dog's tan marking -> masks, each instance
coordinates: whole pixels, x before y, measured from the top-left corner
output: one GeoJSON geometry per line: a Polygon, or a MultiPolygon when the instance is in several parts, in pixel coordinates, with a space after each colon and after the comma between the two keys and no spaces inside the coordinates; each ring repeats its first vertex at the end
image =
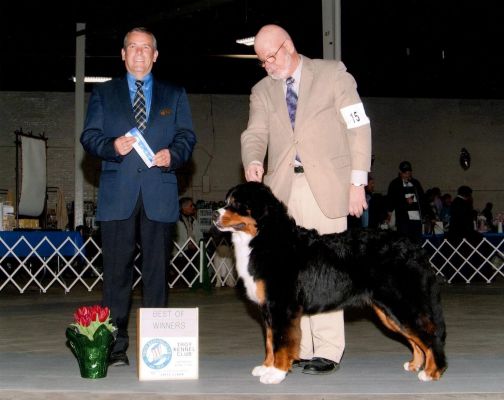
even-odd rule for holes
{"type": "Polygon", "coordinates": [[[272,331],[270,327],[266,328],[265,355],[265,359],[263,363],[264,366],[268,367],[272,367],[274,364],[273,340],[273,335],[272,331]]]}
{"type": "Polygon", "coordinates": [[[392,320],[377,306],[373,303],[373,308],[380,319],[385,326],[394,332],[402,335],[407,339],[411,346],[413,351],[413,359],[407,364],[407,369],[411,371],[419,371],[425,363],[424,370],[422,373],[422,380],[439,380],[443,372],[437,365],[434,358],[432,350],[418,337],[402,329],[392,320]]]}
{"type": "Polygon", "coordinates": [[[255,219],[249,216],[243,216],[229,210],[226,210],[221,214],[219,222],[222,227],[227,228],[231,228],[237,231],[241,231],[247,233],[253,237],[257,235],[257,228],[255,219]]]}
{"type": "Polygon", "coordinates": [[[266,293],[265,282],[262,280],[257,280],[256,282],[255,280],[256,286],[256,297],[258,301],[258,304],[262,305],[265,303],[266,299],[266,293]]]}
{"type": "Polygon", "coordinates": [[[424,371],[425,375],[432,380],[439,380],[444,371],[444,369],[442,370],[438,367],[435,361],[432,350],[429,348],[424,349],[426,356],[426,361],[424,371]]]}
{"type": "Polygon", "coordinates": [[[301,331],[300,327],[301,313],[297,313],[299,314],[292,320],[290,325],[285,333],[285,344],[282,348],[275,350],[274,357],[274,366],[278,369],[285,371],[288,371],[292,366],[293,360],[299,359],[299,352],[301,337],[301,331]]]}

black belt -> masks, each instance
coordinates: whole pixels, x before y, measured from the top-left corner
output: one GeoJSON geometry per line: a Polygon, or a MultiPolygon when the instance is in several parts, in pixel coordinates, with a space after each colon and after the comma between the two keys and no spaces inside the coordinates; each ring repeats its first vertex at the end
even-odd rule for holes
{"type": "Polygon", "coordinates": [[[303,166],[295,166],[294,169],[294,173],[304,173],[304,169],[303,166]]]}

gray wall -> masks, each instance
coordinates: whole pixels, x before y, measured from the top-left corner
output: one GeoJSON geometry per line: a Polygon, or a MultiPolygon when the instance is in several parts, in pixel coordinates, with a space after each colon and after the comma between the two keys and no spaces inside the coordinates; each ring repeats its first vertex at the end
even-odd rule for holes
{"type": "MultiPolygon", "coordinates": [[[[463,184],[471,186],[474,190],[475,207],[481,209],[488,200],[494,202],[494,213],[504,211],[503,155],[504,145],[504,100],[399,99],[393,98],[365,98],[364,103],[372,122],[374,163],[373,170],[376,181],[377,191],[384,192],[390,180],[396,176],[398,163],[405,158],[412,162],[415,176],[425,188],[439,186],[442,192],[455,193],[457,187],[463,184]],[[462,147],[466,147],[472,155],[472,167],[465,172],[459,165],[459,154],[462,147]]],[[[73,201],[74,177],[73,147],[74,143],[74,93],[0,92],[0,188],[15,189],[15,158],[14,131],[19,128],[36,134],[44,132],[48,138],[48,185],[61,187],[68,202],[73,201]]],[[[191,162],[185,170],[181,183],[184,193],[197,199],[222,200],[229,188],[242,180],[239,137],[247,122],[248,114],[248,95],[189,95],[195,128],[199,140],[191,162]]],[[[96,199],[99,164],[88,156],[82,165],[85,171],[84,200],[96,199]]]]}

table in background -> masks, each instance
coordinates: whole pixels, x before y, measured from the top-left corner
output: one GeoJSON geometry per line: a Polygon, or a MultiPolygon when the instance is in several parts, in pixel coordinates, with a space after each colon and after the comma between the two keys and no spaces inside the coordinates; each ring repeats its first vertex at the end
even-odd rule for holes
{"type": "Polygon", "coordinates": [[[57,250],[61,256],[66,256],[70,257],[78,253],[83,246],[84,242],[80,233],[75,231],[47,231],[31,230],[29,231],[18,230],[14,231],[0,231],[0,258],[10,254],[11,256],[24,257],[37,253],[40,257],[47,258],[54,254],[57,250]]]}

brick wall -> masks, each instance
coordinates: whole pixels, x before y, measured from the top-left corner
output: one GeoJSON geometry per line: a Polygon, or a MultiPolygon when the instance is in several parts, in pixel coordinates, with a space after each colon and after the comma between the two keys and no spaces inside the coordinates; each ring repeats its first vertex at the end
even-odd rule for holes
{"type": "MultiPolygon", "coordinates": [[[[482,209],[487,200],[494,202],[494,214],[504,211],[504,182],[501,176],[504,166],[504,101],[487,100],[413,99],[369,98],[363,101],[372,122],[373,138],[373,152],[376,158],[373,168],[377,191],[384,192],[391,179],[396,176],[398,163],[405,158],[413,162],[414,176],[421,181],[425,189],[438,185],[443,192],[454,193],[459,185],[470,185],[474,191],[475,208],[482,209]],[[457,162],[461,147],[466,147],[472,155],[472,167],[467,171],[462,170],[457,162]]],[[[21,128],[26,132],[31,131],[35,134],[44,132],[48,138],[47,158],[48,186],[61,187],[67,202],[73,201],[74,185],[74,93],[0,92],[0,188],[15,190],[15,158],[14,131],[21,128]]],[[[182,194],[198,199],[216,201],[223,200],[228,189],[243,179],[240,152],[240,134],[247,125],[249,100],[247,95],[189,95],[198,142],[182,183],[182,194]]],[[[99,172],[99,162],[87,156],[82,165],[85,177],[84,201],[96,200],[99,172]]],[[[49,207],[54,207],[54,198],[49,197],[49,207]]]]}

